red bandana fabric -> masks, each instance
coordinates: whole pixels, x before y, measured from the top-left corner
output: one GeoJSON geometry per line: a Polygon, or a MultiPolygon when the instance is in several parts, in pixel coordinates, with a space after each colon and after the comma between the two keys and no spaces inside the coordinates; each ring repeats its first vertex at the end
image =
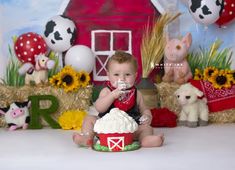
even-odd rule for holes
{"type": "Polygon", "coordinates": [[[235,85],[234,85],[229,89],[215,89],[210,82],[206,81],[192,80],[190,80],[190,83],[194,86],[196,87],[203,92],[205,97],[207,98],[207,102],[208,106],[210,112],[216,112],[231,109],[235,108],[235,85]]]}
{"type": "MultiPolygon", "coordinates": [[[[114,105],[115,107],[120,109],[121,110],[125,111],[125,112],[129,110],[134,106],[136,101],[136,97],[135,92],[136,94],[136,89],[134,86],[130,88],[125,92],[124,98],[123,96],[121,99],[117,99],[114,101],[114,105]]],[[[106,83],[110,90],[112,91],[116,89],[115,86],[114,88],[108,80],[107,83],[106,83]]]]}

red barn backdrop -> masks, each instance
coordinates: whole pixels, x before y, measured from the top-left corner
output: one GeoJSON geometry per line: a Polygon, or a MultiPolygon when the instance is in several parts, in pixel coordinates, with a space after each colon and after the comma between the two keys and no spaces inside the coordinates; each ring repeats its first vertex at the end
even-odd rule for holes
{"type": "Polygon", "coordinates": [[[106,71],[105,67],[108,57],[113,54],[117,50],[123,50],[132,54],[136,57],[139,64],[138,73],[138,80],[142,73],[141,56],[140,49],[141,41],[144,29],[148,23],[152,23],[154,17],[158,17],[160,15],[150,0],[92,0],[88,1],[82,0],[71,0],[68,5],[64,13],[64,15],[69,17],[75,22],[78,29],[78,35],[75,44],[85,45],[91,48],[95,52],[96,56],[96,62],[95,67],[93,71],[93,78],[94,82],[101,82],[106,80],[106,71]]]}

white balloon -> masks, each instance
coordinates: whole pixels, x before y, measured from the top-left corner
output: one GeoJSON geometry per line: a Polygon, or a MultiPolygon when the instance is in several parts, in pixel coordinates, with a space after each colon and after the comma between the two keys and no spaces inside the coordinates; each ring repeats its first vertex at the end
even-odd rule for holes
{"type": "Polygon", "coordinates": [[[59,15],[51,18],[46,24],[44,32],[44,38],[49,48],[56,52],[63,52],[69,49],[73,44],[75,40],[77,32],[76,26],[74,22],[70,19],[64,16],[59,15]]]}
{"type": "Polygon", "coordinates": [[[73,67],[76,71],[80,71],[83,70],[89,73],[91,73],[94,67],[95,63],[95,55],[92,50],[88,47],[84,45],[75,45],[68,50],[65,55],[65,65],[69,65],[73,67]]]}
{"type": "Polygon", "coordinates": [[[219,18],[222,10],[223,9],[222,0],[190,0],[188,1],[189,9],[190,13],[195,21],[201,24],[208,25],[215,23],[219,18]]]}

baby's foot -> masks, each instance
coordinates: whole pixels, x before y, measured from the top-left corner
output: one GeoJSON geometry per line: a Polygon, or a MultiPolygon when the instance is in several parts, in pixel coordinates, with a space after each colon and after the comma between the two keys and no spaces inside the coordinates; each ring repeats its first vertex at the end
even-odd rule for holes
{"type": "Polygon", "coordinates": [[[158,135],[152,135],[144,137],[141,142],[141,146],[144,147],[159,147],[163,145],[164,139],[164,135],[162,134],[158,135]]]}
{"type": "Polygon", "coordinates": [[[19,127],[15,125],[13,125],[9,127],[9,131],[13,131],[17,129],[19,127]]]}
{"type": "Polygon", "coordinates": [[[93,139],[90,135],[84,134],[74,133],[73,135],[73,139],[74,143],[80,146],[82,146],[89,147],[93,145],[93,139]]]}
{"type": "Polygon", "coordinates": [[[22,126],[22,130],[23,128],[24,130],[28,128],[28,124],[26,123],[22,126]]]}

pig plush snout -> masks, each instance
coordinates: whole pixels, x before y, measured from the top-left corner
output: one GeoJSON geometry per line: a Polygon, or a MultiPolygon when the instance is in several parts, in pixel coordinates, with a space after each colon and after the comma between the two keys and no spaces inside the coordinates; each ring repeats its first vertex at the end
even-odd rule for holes
{"type": "Polygon", "coordinates": [[[13,118],[16,118],[24,114],[25,113],[24,110],[19,108],[20,109],[16,109],[12,111],[10,112],[12,113],[10,113],[13,118]]]}

